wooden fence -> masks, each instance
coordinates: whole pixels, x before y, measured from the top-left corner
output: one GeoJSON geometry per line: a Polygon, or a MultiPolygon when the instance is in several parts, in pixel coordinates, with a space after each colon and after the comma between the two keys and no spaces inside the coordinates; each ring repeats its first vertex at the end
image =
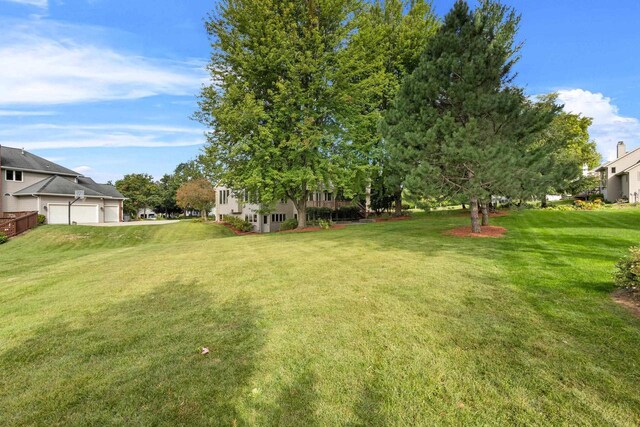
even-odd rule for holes
{"type": "Polygon", "coordinates": [[[35,212],[12,212],[0,213],[0,232],[8,237],[14,237],[28,230],[37,226],[37,219],[38,213],[34,211],[35,212]]]}

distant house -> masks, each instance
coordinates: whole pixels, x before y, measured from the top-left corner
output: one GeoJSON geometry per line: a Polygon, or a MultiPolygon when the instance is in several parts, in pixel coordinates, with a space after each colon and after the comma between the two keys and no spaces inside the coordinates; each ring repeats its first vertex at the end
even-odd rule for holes
{"type": "Polygon", "coordinates": [[[137,213],[137,217],[141,219],[157,219],[157,214],[153,209],[149,208],[141,208],[143,209],[139,209],[137,213]]]}
{"type": "Polygon", "coordinates": [[[80,224],[111,222],[121,222],[124,196],[118,192],[114,186],[107,184],[100,184],[81,174],[23,150],[9,147],[0,146],[0,211],[5,213],[35,211],[46,216],[48,224],[66,224],[70,221],[80,224]],[[71,218],[69,218],[69,203],[75,200],[76,191],[83,191],[85,199],[76,201],[71,207],[71,218]]]}
{"type": "Polygon", "coordinates": [[[627,152],[625,143],[621,141],[617,146],[617,156],[615,160],[605,163],[593,171],[600,174],[600,190],[607,201],[614,202],[620,200],[635,202],[640,201],[640,148],[627,152]]]}
{"type": "MultiPolygon", "coordinates": [[[[234,191],[226,187],[216,187],[216,205],[214,212],[217,221],[223,221],[223,217],[227,215],[235,216],[245,220],[253,224],[254,231],[260,233],[266,233],[279,231],[282,223],[289,219],[298,219],[298,212],[292,201],[283,199],[279,201],[266,213],[261,209],[261,205],[252,201],[250,196],[246,191],[236,195],[234,191]]],[[[336,209],[343,206],[353,205],[351,201],[346,201],[336,200],[334,193],[327,191],[316,191],[310,193],[307,203],[308,208],[312,207],[336,209]]]]}

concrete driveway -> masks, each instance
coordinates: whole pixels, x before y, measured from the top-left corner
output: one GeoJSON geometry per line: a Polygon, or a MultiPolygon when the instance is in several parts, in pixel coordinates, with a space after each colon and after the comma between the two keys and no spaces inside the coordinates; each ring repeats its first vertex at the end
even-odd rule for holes
{"type": "Polygon", "coordinates": [[[130,222],[110,223],[86,224],[78,224],[81,225],[86,225],[100,227],[112,227],[135,226],[146,226],[161,225],[174,224],[180,222],[177,220],[157,220],[153,221],[134,221],[130,222]]]}

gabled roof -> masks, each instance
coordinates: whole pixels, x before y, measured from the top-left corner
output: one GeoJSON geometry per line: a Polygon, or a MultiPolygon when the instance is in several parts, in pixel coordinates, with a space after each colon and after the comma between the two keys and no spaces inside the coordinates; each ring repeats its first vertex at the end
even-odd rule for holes
{"type": "Polygon", "coordinates": [[[629,167],[622,171],[614,175],[616,176],[620,175],[625,174],[639,166],[640,166],[640,161],[636,163],[635,163],[629,167]]]}
{"type": "Polygon", "coordinates": [[[77,178],[79,184],[92,190],[112,198],[125,199],[125,198],[113,185],[107,184],[101,184],[97,183],[92,179],[88,177],[79,177],[77,178]]]}
{"type": "Polygon", "coordinates": [[[125,199],[125,197],[116,190],[113,186],[105,184],[98,184],[89,178],[78,177],[79,181],[84,181],[84,183],[77,183],[71,180],[55,175],[13,193],[14,196],[51,195],[75,196],[75,191],[80,190],[84,191],[85,196],[94,197],[118,199],[125,199]]]}
{"type": "Polygon", "coordinates": [[[82,175],[77,172],[56,164],[50,161],[23,150],[4,146],[0,146],[0,166],[4,169],[12,169],[39,172],[76,177],[82,175]]]}
{"type": "Polygon", "coordinates": [[[640,148],[640,147],[629,152],[618,158],[608,162],[604,163],[593,171],[597,172],[603,170],[607,167],[613,166],[616,162],[625,158],[634,153],[639,152],[640,148]]]}

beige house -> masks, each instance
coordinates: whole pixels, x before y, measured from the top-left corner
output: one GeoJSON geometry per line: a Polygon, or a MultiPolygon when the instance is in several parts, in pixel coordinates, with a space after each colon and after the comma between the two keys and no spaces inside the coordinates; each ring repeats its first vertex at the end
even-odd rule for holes
{"type": "Polygon", "coordinates": [[[640,147],[627,153],[625,144],[622,141],[617,144],[617,158],[598,167],[593,171],[600,174],[600,190],[607,201],[614,202],[621,200],[629,201],[634,203],[640,201],[640,147]]]}
{"type": "Polygon", "coordinates": [[[20,149],[0,146],[0,212],[8,213],[36,211],[40,214],[45,215],[49,224],[66,224],[70,221],[81,224],[112,222],[121,222],[124,196],[111,185],[97,183],[90,178],[40,157],[20,149]],[[83,191],[85,198],[81,200],[75,200],[77,191],[83,191]],[[70,209],[69,202],[74,202],[70,209]]]}
{"type": "MultiPolygon", "coordinates": [[[[252,202],[247,192],[242,192],[242,194],[237,194],[232,190],[226,187],[216,187],[216,206],[214,210],[214,214],[217,221],[223,221],[223,217],[227,215],[232,215],[240,218],[252,223],[254,232],[261,233],[266,233],[279,231],[282,223],[289,219],[298,219],[298,212],[294,204],[291,200],[282,199],[272,207],[265,213],[260,204],[252,202]]],[[[336,200],[335,196],[332,192],[326,191],[317,191],[310,193],[307,203],[307,207],[319,207],[335,209],[342,206],[352,205],[352,202],[340,201],[336,200]]]]}

